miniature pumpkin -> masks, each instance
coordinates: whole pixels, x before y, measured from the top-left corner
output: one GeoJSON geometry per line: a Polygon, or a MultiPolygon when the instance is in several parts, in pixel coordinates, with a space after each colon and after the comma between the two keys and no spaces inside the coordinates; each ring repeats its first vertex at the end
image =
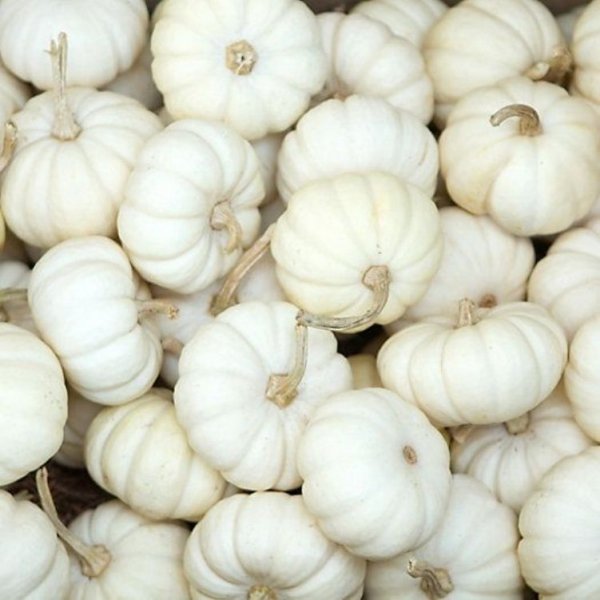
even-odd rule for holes
{"type": "Polygon", "coordinates": [[[581,95],[598,107],[600,103],[600,80],[599,76],[600,64],[598,57],[599,44],[598,37],[600,30],[600,2],[595,0],[586,4],[573,29],[573,37],[571,45],[575,65],[571,85],[573,93],[581,95]]]}

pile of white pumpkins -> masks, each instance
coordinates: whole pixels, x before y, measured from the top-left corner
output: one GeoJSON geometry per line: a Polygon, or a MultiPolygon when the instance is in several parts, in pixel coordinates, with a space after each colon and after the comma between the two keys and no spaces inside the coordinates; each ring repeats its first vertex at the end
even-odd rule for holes
{"type": "Polygon", "coordinates": [[[189,599],[284,600],[518,599],[530,588],[546,599],[597,600],[600,596],[600,220],[600,147],[600,0],[558,20],[537,0],[464,0],[450,10],[439,0],[365,0],[350,11],[315,14],[300,0],[163,0],[155,8],[141,0],[0,0],[0,118],[4,124],[0,165],[0,486],[6,488],[35,471],[41,508],[29,498],[0,489],[0,600],[181,600],[189,599]],[[114,499],[82,513],[66,528],[57,514],[44,464],[51,460],[88,473],[114,499]],[[363,354],[343,357],[337,343],[377,325],[363,354]],[[537,265],[532,237],[551,246],[537,265]]]}

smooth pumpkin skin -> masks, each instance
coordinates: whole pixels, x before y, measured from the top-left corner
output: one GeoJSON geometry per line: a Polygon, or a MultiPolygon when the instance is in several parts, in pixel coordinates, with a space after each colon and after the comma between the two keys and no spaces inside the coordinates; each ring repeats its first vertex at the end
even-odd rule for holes
{"type": "Polygon", "coordinates": [[[2,555],[0,566],[0,600],[67,600],[69,591],[69,560],[65,548],[57,537],[54,527],[48,518],[38,506],[26,500],[18,500],[6,491],[0,489],[0,551],[2,555]]]}
{"type": "Polygon", "coordinates": [[[583,96],[597,108],[600,106],[600,63],[597,58],[599,47],[597,38],[600,30],[600,4],[597,0],[593,0],[580,9],[580,14],[573,28],[571,47],[575,64],[571,86],[571,90],[574,94],[583,96]]]}
{"type": "Polygon", "coordinates": [[[597,564],[600,548],[597,514],[599,509],[600,487],[600,447],[594,445],[578,455],[566,458],[555,465],[542,479],[524,505],[519,518],[519,528],[522,538],[518,548],[521,570],[527,584],[547,600],[569,600],[575,598],[596,598],[600,592],[600,580],[598,576],[597,564]]]}
{"type": "Polygon", "coordinates": [[[0,486],[12,483],[43,464],[57,451],[63,440],[63,430],[67,417],[67,392],[60,363],[50,348],[31,332],[8,323],[0,323],[0,378],[2,382],[0,389],[0,411],[4,416],[0,423],[0,486]]]}
{"type": "Polygon", "coordinates": [[[431,596],[421,589],[422,579],[412,577],[407,573],[408,561],[412,559],[429,563],[432,567],[444,569],[450,577],[453,589],[446,597],[458,600],[519,600],[523,598],[523,582],[520,575],[517,554],[517,544],[519,540],[516,515],[507,507],[499,502],[485,486],[471,476],[453,474],[448,505],[442,523],[433,536],[424,544],[418,548],[385,561],[369,563],[366,582],[366,592],[368,600],[430,600],[431,596]]]}
{"type": "Polygon", "coordinates": [[[186,546],[184,561],[185,573],[190,582],[192,598],[196,600],[206,600],[210,598],[252,598],[252,588],[265,585],[280,600],[309,600],[314,598],[329,599],[359,600],[362,596],[366,565],[365,561],[352,555],[326,538],[316,525],[314,517],[307,511],[301,496],[292,496],[279,492],[259,492],[249,495],[237,494],[216,504],[193,530],[186,546]]]}
{"type": "Polygon", "coordinates": [[[433,86],[425,68],[423,57],[417,48],[408,40],[398,37],[385,25],[360,14],[345,15],[339,12],[331,12],[318,15],[322,41],[328,59],[329,73],[325,88],[318,96],[338,96],[345,97],[356,94],[366,96],[380,97],[390,103],[394,108],[408,112],[427,125],[433,114],[433,86]]]}
{"type": "MultiPolygon", "coordinates": [[[[250,141],[289,128],[308,107],[311,96],[320,90],[326,78],[326,59],[320,46],[318,26],[314,15],[300,0],[237,0],[225,3],[220,0],[168,0],[161,4],[160,12],[155,18],[155,27],[152,35],[153,77],[164,98],[167,109],[176,118],[205,118],[223,121],[250,141]],[[227,65],[227,52],[231,45],[243,41],[250,45],[254,61],[249,69],[238,72],[234,63],[227,65]]],[[[243,51],[239,58],[249,58],[243,51]]]]}
{"type": "Polygon", "coordinates": [[[52,87],[52,73],[44,53],[53,39],[61,32],[66,32],[70,46],[67,84],[73,86],[86,86],[98,88],[109,82],[132,65],[142,50],[149,20],[148,11],[143,0],[106,0],[99,2],[92,0],[80,0],[74,3],[69,0],[47,0],[41,3],[36,0],[6,0],[0,7],[0,57],[7,67],[21,79],[33,83],[38,89],[47,90],[52,87]]]}
{"type": "Polygon", "coordinates": [[[354,554],[372,560],[382,560],[419,546],[431,537],[442,521],[450,490],[449,450],[446,442],[421,411],[392,392],[379,388],[365,388],[336,394],[315,411],[301,440],[298,455],[298,468],[303,480],[302,493],[308,510],[317,520],[319,527],[329,539],[344,546],[354,554]]]}

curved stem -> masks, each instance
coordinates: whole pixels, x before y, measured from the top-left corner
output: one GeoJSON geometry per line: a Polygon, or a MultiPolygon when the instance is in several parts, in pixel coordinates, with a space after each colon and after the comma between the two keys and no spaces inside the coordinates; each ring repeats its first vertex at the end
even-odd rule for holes
{"type": "Polygon", "coordinates": [[[105,546],[100,545],[92,546],[87,545],[73,535],[73,533],[61,522],[56,510],[48,483],[48,474],[46,468],[41,468],[36,473],[36,485],[42,508],[52,523],[61,539],[77,556],[80,562],[82,573],[88,577],[96,577],[102,574],[110,562],[112,558],[110,553],[105,546]]]}
{"type": "Polygon", "coordinates": [[[450,594],[454,589],[448,570],[435,568],[424,561],[420,561],[414,558],[408,560],[407,573],[412,577],[421,579],[420,587],[430,600],[435,600],[444,598],[450,594]]]}
{"type": "Polygon", "coordinates": [[[292,370],[286,374],[272,374],[269,379],[267,386],[266,395],[267,399],[273,402],[281,408],[285,408],[291,404],[297,395],[297,390],[306,370],[307,361],[308,339],[308,331],[306,326],[299,323],[295,326],[296,343],[295,358],[292,370]]]}
{"type": "Polygon", "coordinates": [[[533,107],[522,104],[511,104],[500,109],[490,117],[490,123],[495,127],[499,126],[506,120],[510,118],[519,118],[519,134],[521,135],[533,137],[541,134],[543,131],[537,111],[533,107]]]}
{"type": "Polygon", "coordinates": [[[504,425],[508,432],[512,435],[518,435],[524,433],[528,429],[530,421],[530,417],[529,413],[525,414],[505,422],[504,425]]]}
{"type": "Polygon", "coordinates": [[[11,160],[13,155],[17,140],[17,128],[13,123],[7,122],[4,127],[4,137],[2,149],[0,156],[0,174],[7,167],[11,160]]]}
{"type": "Polygon", "coordinates": [[[77,124],[67,102],[66,83],[67,59],[68,45],[66,33],[61,32],[58,39],[58,43],[52,39],[50,53],[52,62],[53,78],[53,89],[55,101],[55,117],[52,130],[52,135],[60,140],[66,141],[75,140],[81,131],[81,127],[77,124]]]}
{"type": "Polygon", "coordinates": [[[225,60],[227,68],[237,75],[243,76],[251,73],[258,59],[258,56],[253,46],[245,40],[241,40],[231,44],[226,48],[225,55],[225,60]]]}
{"type": "Polygon", "coordinates": [[[156,299],[149,299],[151,300],[136,301],[138,309],[138,313],[141,318],[158,314],[166,315],[168,319],[173,319],[177,318],[179,311],[178,307],[164,300],[156,299]]]}
{"type": "Polygon", "coordinates": [[[349,317],[327,317],[305,312],[301,310],[298,315],[297,319],[299,323],[311,327],[336,331],[343,331],[365,326],[371,324],[382,311],[386,304],[389,297],[389,291],[391,279],[389,270],[387,266],[372,266],[367,270],[363,276],[362,281],[365,286],[373,292],[373,299],[371,307],[362,315],[349,317]]]}
{"type": "Polygon", "coordinates": [[[468,299],[462,299],[459,303],[459,314],[457,324],[457,328],[475,325],[478,321],[476,313],[476,305],[472,300],[468,299]]]}
{"type": "Polygon", "coordinates": [[[236,293],[241,282],[248,272],[256,265],[269,249],[273,233],[275,228],[275,224],[271,224],[260,238],[256,240],[252,246],[243,254],[238,262],[227,276],[220,290],[211,303],[210,312],[213,316],[216,316],[228,308],[236,303],[235,298],[236,293]]]}
{"type": "Polygon", "coordinates": [[[277,595],[274,590],[269,587],[265,585],[256,584],[249,590],[247,596],[247,600],[277,600],[277,595]]]}
{"type": "Polygon", "coordinates": [[[173,337],[170,336],[163,338],[161,344],[164,351],[179,357],[184,347],[184,345],[181,341],[173,337]]]}
{"type": "Polygon", "coordinates": [[[211,227],[216,230],[227,230],[229,237],[227,244],[223,250],[228,254],[241,247],[242,243],[242,230],[240,225],[236,218],[229,201],[225,200],[215,204],[212,212],[210,222],[211,227]]]}
{"type": "Polygon", "coordinates": [[[8,288],[4,289],[0,289],[0,305],[10,301],[27,301],[27,297],[28,291],[24,288],[8,288]]]}
{"type": "Polygon", "coordinates": [[[534,64],[524,75],[535,81],[544,81],[561,85],[565,80],[572,69],[574,64],[573,57],[568,47],[561,45],[554,49],[551,59],[547,61],[542,61],[534,64]]]}

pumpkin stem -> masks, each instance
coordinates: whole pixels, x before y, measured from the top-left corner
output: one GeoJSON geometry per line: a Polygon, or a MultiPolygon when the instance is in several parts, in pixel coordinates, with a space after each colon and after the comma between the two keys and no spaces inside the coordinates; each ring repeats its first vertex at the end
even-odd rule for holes
{"type": "Polygon", "coordinates": [[[273,402],[280,408],[286,408],[291,404],[297,395],[298,391],[297,389],[305,373],[307,362],[308,336],[308,330],[306,326],[297,322],[295,327],[296,343],[295,358],[292,370],[286,374],[272,374],[269,379],[267,386],[266,395],[267,399],[273,402]]]}
{"type": "Polygon", "coordinates": [[[61,539],[77,556],[80,562],[82,573],[88,577],[97,577],[102,574],[111,561],[111,554],[105,546],[101,545],[89,546],[74,536],[72,532],[61,522],[56,509],[49,486],[47,469],[45,467],[40,469],[36,473],[36,485],[42,508],[54,526],[58,535],[61,539]]]}
{"type": "Polygon", "coordinates": [[[238,262],[230,272],[226,278],[220,290],[211,303],[210,312],[213,316],[216,316],[228,308],[236,303],[235,296],[241,282],[248,272],[256,265],[269,249],[275,225],[271,224],[267,229],[241,257],[238,262]]]}
{"type": "Polygon", "coordinates": [[[174,337],[169,336],[162,339],[161,345],[164,351],[179,357],[184,347],[184,345],[181,341],[174,337]]]}
{"type": "Polygon", "coordinates": [[[471,299],[466,298],[459,301],[459,314],[457,324],[457,328],[475,325],[479,320],[476,313],[476,305],[471,299]]]}
{"type": "Polygon", "coordinates": [[[525,414],[505,422],[504,425],[508,432],[512,435],[518,435],[524,433],[528,429],[530,421],[530,417],[529,413],[525,414]]]}
{"type": "Polygon", "coordinates": [[[554,50],[551,59],[547,61],[542,61],[534,64],[524,75],[535,81],[541,80],[559,85],[563,83],[567,76],[573,68],[573,58],[569,48],[563,45],[558,45],[554,50]]]}
{"type": "Polygon", "coordinates": [[[480,308],[492,308],[496,307],[498,303],[495,295],[491,294],[486,294],[482,296],[478,304],[480,308]]]}
{"type": "Polygon", "coordinates": [[[17,128],[12,122],[6,122],[4,128],[4,139],[1,153],[0,154],[0,172],[4,171],[10,162],[14,153],[17,139],[17,128]]]}
{"type": "Polygon", "coordinates": [[[519,119],[519,135],[534,137],[541,134],[543,131],[537,111],[533,107],[522,104],[511,104],[499,110],[490,117],[490,123],[495,127],[499,126],[507,119],[515,117],[519,119]]]}
{"type": "Polygon", "coordinates": [[[297,319],[299,323],[311,327],[336,331],[343,331],[357,328],[370,324],[382,311],[389,297],[389,291],[391,279],[389,270],[387,266],[371,266],[363,275],[362,282],[367,288],[373,292],[373,299],[371,307],[363,314],[359,316],[345,317],[329,317],[308,313],[302,310],[299,313],[297,319]]]}
{"type": "Polygon", "coordinates": [[[53,88],[55,103],[55,116],[52,131],[52,135],[62,141],[68,141],[76,139],[81,131],[81,127],[75,121],[73,114],[68,105],[66,89],[67,56],[68,46],[67,37],[65,33],[61,32],[58,38],[58,43],[52,39],[50,53],[52,62],[53,78],[53,88]]]}
{"type": "Polygon", "coordinates": [[[228,231],[229,237],[227,244],[224,249],[225,253],[229,254],[242,246],[242,230],[240,225],[236,218],[229,201],[225,200],[217,203],[214,207],[211,215],[210,224],[213,229],[219,231],[224,229],[228,231]]]}
{"type": "Polygon", "coordinates": [[[27,289],[21,288],[8,288],[0,290],[0,305],[10,301],[27,301],[27,289]]]}
{"type": "Polygon", "coordinates": [[[225,53],[225,60],[227,68],[232,71],[235,75],[247,75],[251,73],[258,59],[257,52],[251,44],[245,40],[241,40],[227,46],[225,53]]]}
{"type": "Polygon", "coordinates": [[[408,560],[407,572],[412,578],[421,578],[420,587],[430,600],[435,600],[444,598],[454,591],[454,586],[447,570],[443,569],[435,568],[426,562],[412,558],[408,560]]]}
{"type": "Polygon", "coordinates": [[[179,311],[178,307],[164,300],[156,299],[149,299],[151,300],[136,301],[139,316],[143,318],[144,317],[160,314],[166,315],[170,320],[177,318],[179,311]]]}
{"type": "Polygon", "coordinates": [[[412,465],[416,464],[418,461],[418,456],[415,450],[411,446],[405,445],[402,452],[404,460],[409,464],[412,465]]]}

